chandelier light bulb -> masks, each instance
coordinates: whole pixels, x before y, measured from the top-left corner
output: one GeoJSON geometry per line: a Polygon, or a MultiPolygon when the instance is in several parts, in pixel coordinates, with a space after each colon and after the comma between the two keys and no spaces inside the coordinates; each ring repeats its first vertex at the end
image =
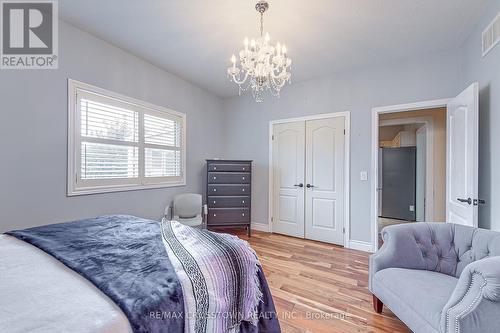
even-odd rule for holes
{"type": "Polygon", "coordinates": [[[290,82],[291,59],[286,55],[287,49],[285,45],[282,45],[278,42],[275,47],[270,45],[270,34],[264,30],[263,21],[263,16],[269,7],[267,0],[259,0],[255,7],[260,15],[260,34],[258,38],[244,38],[244,49],[238,52],[240,61],[237,66],[238,59],[234,53],[231,57],[232,66],[227,69],[227,74],[230,79],[238,85],[240,96],[243,91],[250,89],[256,102],[262,102],[264,98],[264,93],[269,92],[273,95],[279,97],[280,91],[285,84],[290,82]]]}

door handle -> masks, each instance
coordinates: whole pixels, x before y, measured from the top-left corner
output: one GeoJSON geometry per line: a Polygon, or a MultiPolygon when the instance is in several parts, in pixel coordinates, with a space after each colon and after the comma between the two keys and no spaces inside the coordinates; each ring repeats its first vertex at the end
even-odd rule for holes
{"type": "Polygon", "coordinates": [[[308,184],[305,186],[308,188],[312,188],[316,186],[309,184],[308,184]]]}
{"type": "Polygon", "coordinates": [[[466,203],[470,205],[472,204],[472,199],[470,198],[465,199],[459,198],[457,198],[458,201],[464,203],[466,203]]]}
{"type": "Polygon", "coordinates": [[[298,187],[302,188],[304,186],[303,183],[298,183],[300,184],[296,184],[293,186],[298,187]]]}

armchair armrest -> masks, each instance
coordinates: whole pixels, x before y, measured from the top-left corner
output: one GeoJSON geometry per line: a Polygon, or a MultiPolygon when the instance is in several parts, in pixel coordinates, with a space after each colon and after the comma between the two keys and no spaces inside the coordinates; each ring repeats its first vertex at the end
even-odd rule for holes
{"type": "Polygon", "coordinates": [[[382,232],[382,236],[384,243],[382,247],[374,254],[370,256],[369,269],[369,289],[372,290],[372,283],[373,277],[377,272],[386,268],[397,268],[420,269],[425,269],[426,267],[422,257],[422,252],[418,245],[419,238],[414,234],[420,234],[418,229],[425,226],[417,226],[414,223],[410,225],[394,225],[384,228],[382,232]]]}
{"type": "Polygon", "coordinates": [[[203,228],[207,229],[208,217],[208,205],[206,204],[204,204],[202,208],[203,216],[203,228]]]}
{"type": "Polygon", "coordinates": [[[170,205],[167,205],[164,212],[164,217],[168,220],[170,221],[172,218],[172,209],[170,205]]]}
{"type": "Polygon", "coordinates": [[[500,257],[496,257],[489,257],[473,262],[466,266],[460,277],[456,287],[448,302],[443,309],[441,317],[441,332],[458,332],[462,333],[483,332],[498,332],[500,325],[500,257]]]}

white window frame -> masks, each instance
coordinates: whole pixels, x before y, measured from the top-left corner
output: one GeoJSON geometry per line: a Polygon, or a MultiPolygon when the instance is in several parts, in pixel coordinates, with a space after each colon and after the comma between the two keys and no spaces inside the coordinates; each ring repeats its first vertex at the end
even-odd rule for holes
{"type": "MultiPolygon", "coordinates": [[[[81,82],[68,78],[68,152],[67,195],[73,196],[125,191],[184,186],[186,185],[186,114],[152,104],[81,82]],[[80,112],[78,105],[77,92],[95,94],[100,95],[107,99],[115,99],[118,104],[126,104],[126,107],[139,112],[139,142],[127,142],[126,146],[134,146],[139,148],[139,177],[134,179],[82,180],[80,178],[81,167],[80,163],[81,155],[80,112]],[[180,120],[182,124],[181,143],[181,177],[144,177],[145,161],[144,156],[145,148],[169,148],[165,146],[144,143],[144,114],[163,116],[167,115],[180,120]]],[[[88,141],[99,143],[125,144],[124,142],[105,139],[92,138],[88,141]]]]}

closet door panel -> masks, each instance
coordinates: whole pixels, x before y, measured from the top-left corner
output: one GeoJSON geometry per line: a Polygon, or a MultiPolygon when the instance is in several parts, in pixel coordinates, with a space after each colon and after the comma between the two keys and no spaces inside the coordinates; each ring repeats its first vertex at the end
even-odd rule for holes
{"type": "Polygon", "coordinates": [[[305,121],[300,122],[286,123],[274,125],[273,132],[274,137],[273,144],[273,232],[304,238],[304,185],[305,149],[305,121]]]}
{"type": "Polygon", "coordinates": [[[344,225],[344,178],[345,138],[344,134],[345,122],[344,116],[325,119],[306,121],[306,165],[305,216],[305,238],[343,245],[344,225]]]}

